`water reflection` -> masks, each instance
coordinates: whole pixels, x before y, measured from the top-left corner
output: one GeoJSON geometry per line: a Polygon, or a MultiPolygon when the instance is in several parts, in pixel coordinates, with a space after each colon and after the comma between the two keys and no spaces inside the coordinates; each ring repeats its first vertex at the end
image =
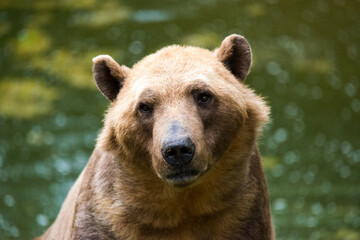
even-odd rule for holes
{"type": "Polygon", "coordinates": [[[139,10],[134,13],[132,18],[136,21],[142,23],[161,22],[170,20],[172,17],[170,13],[169,12],[153,9],[155,10],[139,10]]]}
{"type": "Polygon", "coordinates": [[[35,54],[39,54],[47,50],[48,50],[51,45],[50,38],[42,31],[35,26],[29,26],[29,27],[22,29],[18,32],[16,40],[14,44],[14,50],[15,54],[19,56],[23,56],[23,57],[35,54]]]}
{"type": "Polygon", "coordinates": [[[196,33],[188,35],[184,37],[183,36],[182,42],[187,45],[200,46],[205,48],[212,49],[216,48],[223,39],[215,32],[203,32],[201,33],[196,33]]]}
{"type": "Polygon", "coordinates": [[[12,117],[23,118],[31,118],[50,113],[53,109],[53,101],[59,97],[56,91],[53,87],[48,87],[43,83],[35,79],[3,79],[0,83],[0,111],[3,115],[12,117]]]}
{"type": "Polygon", "coordinates": [[[99,9],[93,9],[89,11],[82,11],[72,15],[68,20],[67,23],[70,27],[88,27],[90,26],[96,28],[106,27],[113,24],[118,24],[126,20],[130,16],[131,12],[128,8],[119,6],[116,2],[108,2],[108,4],[99,9]]]}
{"type": "Polygon", "coordinates": [[[98,54],[109,54],[122,64],[130,66],[146,55],[168,44],[189,44],[214,49],[225,36],[234,32],[245,35],[252,45],[254,58],[252,72],[246,82],[267,98],[272,108],[272,122],[267,126],[260,146],[264,157],[263,161],[270,189],[274,221],[279,239],[360,239],[360,214],[359,201],[360,142],[359,49],[360,27],[359,2],[339,0],[293,1],[289,2],[274,0],[248,2],[239,0],[211,1],[123,1],[67,0],[59,1],[37,0],[1,0],[0,5],[0,215],[0,239],[28,239],[41,233],[54,219],[70,187],[85,164],[93,148],[107,102],[97,90],[91,76],[91,59],[98,54]]]}
{"type": "MultiPolygon", "coordinates": [[[[32,59],[31,65],[34,69],[56,76],[60,81],[64,81],[68,84],[74,87],[96,89],[96,86],[93,81],[91,81],[92,74],[91,69],[89,62],[93,57],[99,55],[101,51],[91,51],[81,52],[71,51],[64,49],[62,50],[56,50],[52,51],[51,55],[46,57],[37,56],[32,59]]],[[[105,47],[103,51],[106,51],[105,47]]]]}

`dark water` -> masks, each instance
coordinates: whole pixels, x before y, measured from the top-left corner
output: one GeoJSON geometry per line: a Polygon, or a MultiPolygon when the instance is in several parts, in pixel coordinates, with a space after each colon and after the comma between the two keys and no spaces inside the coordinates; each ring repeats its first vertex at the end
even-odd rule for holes
{"type": "Polygon", "coordinates": [[[91,58],[102,53],[110,54],[120,63],[130,66],[147,54],[169,44],[191,44],[212,49],[219,45],[222,39],[230,33],[244,34],[251,44],[254,52],[254,64],[247,83],[259,93],[266,96],[272,108],[272,123],[267,126],[261,145],[271,196],[273,213],[278,239],[360,239],[360,5],[360,1],[340,0],[291,1],[271,0],[266,1],[204,0],[163,1],[67,0],[1,0],[0,5],[0,239],[28,239],[42,233],[54,219],[70,187],[85,164],[94,146],[97,134],[102,125],[102,117],[108,103],[97,90],[91,76],[91,58]]]}

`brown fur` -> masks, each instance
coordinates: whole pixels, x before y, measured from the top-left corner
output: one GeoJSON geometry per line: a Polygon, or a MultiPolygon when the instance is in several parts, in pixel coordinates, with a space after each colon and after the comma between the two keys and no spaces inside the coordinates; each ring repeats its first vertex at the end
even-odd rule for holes
{"type": "Polygon", "coordinates": [[[94,77],[99,88],[112,102],[105,119],[105,123],[96,147],[87,165],[70,192],[55,222],[40,239],[210,239],[275,239],[270,213],[268,192],[256,141],[261,128],[268,118],[269,109],[261,98],[243,84],[251,63],[251,49],[244,37],[237,35],[228,36],[215,52],[193,47],[170,46],[146,57],[131,69],[118,65],[110,56],[99,56],[94,59],[94,77]],[[173,167],[166,163],[161,154],[161,148],[169,128],[174,121],[181,124],[196,146],[194,158],[185,168],[198,171],[199,175],[191,179],[182,179],[179,187],[166,177],[174,171],[173,167]],[[211,99],[205,104],[198,102],[197,97],[202,92],[211,92],[211,99]],[[152,112],[140,112],[141,104],[146,104],[152,112]]]}

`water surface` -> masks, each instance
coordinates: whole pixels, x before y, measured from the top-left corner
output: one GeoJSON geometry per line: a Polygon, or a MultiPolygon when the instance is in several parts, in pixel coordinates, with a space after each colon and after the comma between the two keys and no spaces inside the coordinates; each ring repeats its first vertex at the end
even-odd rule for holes
{"type": "Polygon", "coordinates": [[[272,109],[272,121],[266,128],[260,145],[270,190],[272,211],[278,239],[360,239],[360,61],[360,2],[347,0],[283,1],[277,0],[259,1],[216,0],[150,1],[80,0],[76,1],[32,0],[1,0],[0,5],[0,239],[29,239],[42,233],[54,220],[69,189],[89,158],[102,125],[102,118],[108,102],[97,90],[91,76],[91,58],[99,54],[111,54],[119,63],[131,66],[144,56],[170,44],[189,44],[212,49],[218,46],[225,36],[235,33],[245,35],[253,48],[254,62],[247,83],[260,94],[266,97],[272,109]]]}

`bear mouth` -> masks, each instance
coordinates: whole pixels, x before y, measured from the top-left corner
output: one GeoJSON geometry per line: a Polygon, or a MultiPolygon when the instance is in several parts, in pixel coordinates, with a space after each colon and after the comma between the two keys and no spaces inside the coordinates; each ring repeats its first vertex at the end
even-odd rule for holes
{"type": "Polygon", "coordinates": [[[179,187],[183,187],[188,185],[195,181],[199,175],[200,175],[198,170],[188,170],[184,171],[178,171],[167,175],[166,177],[167,181],[174,185],[175,186],[179,187]]]}

